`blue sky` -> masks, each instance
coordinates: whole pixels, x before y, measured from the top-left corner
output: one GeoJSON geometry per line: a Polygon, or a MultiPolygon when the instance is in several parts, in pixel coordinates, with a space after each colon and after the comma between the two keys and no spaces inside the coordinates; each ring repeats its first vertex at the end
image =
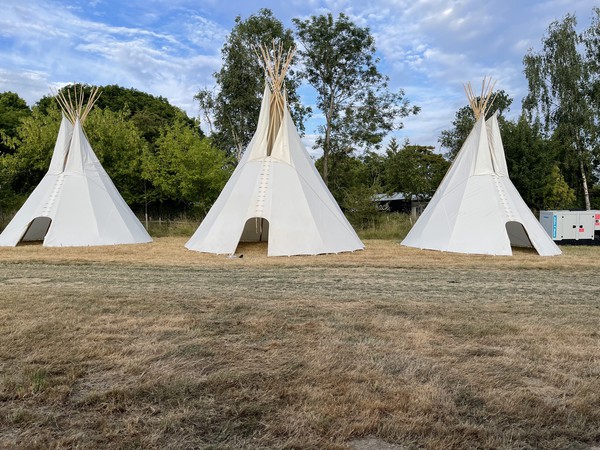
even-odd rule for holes
{"type": "MultiPolygon", "coordinates": [[[[392,89],[403,88],[408,98],[423,109],[420,114],[404,121],[406,127],[395,135],[400,139],[408,138],[412,143],[439,147],[437,141],[441,130],[450,128],[456,110],[466,104],[462,84],[467,81],[479,86],[484,75],[498,80],[496,87],[504,90],[515,99],[510,115],[517,116],[527,87],[521,60],[529,48],[539,49],[541,40],[550,22],[562,18],[568,13],[576,14],[580,29],[589,26],[592,8],[599,5],[597,0],[444,0],[373,0],[369,2],[354,0],[223,1],[215,0],[0,0],[0,91],[15,91],[31,105],[54,89],[74,81],[91,84],[116,84],[163,96],[192,115],[198,115],[198,107],[192,99],[199,88],[214,85],[212,74],[221,67],[220,50],[238,15],[244,18],[266,6],[288,27],[292,28],[291,19],[326,13],[347,13],[356,24],[369,27],[376,40],[381,71],[390,77],[392,89]]],[[[314,130],[321,120],[317,112],[307,124],[306,144],[310,146],[314,138],[314,130]]],[[[314,94],[309,86],[301,89],[303,102],[309,106],[314,102],[314,94]]]]}

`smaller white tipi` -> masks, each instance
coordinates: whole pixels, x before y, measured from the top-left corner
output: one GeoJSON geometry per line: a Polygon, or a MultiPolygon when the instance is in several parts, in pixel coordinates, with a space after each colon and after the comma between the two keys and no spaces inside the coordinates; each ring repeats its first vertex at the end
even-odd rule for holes
{"type": "Polygon", "coordinates": [[[301,141],[290,114],[284,89],[284,77],[293,56],[292,49],[284,56],[282,46],[273,45],[273,60],[266,48],[261,48],[267,73],[267,79],[259,117],[257,129],[241,160],[220,195],[195,233],[186,244],[187,249],[203,252],[221,254],[234,254],[239,242],[268,241],[268,256],[310,255],[353,251],[365,248],[320,176],[301,141]]]}
{"type": "Polygon", "coordinates": [[[470,254],[512,255],[511,246],[522,247],[532,247],[542,256],[560,255],[561,251],[545,231],[522,199],[509,177],[496,114],[486,121],[485,114],[491,103],[490,99],[493,86],[489,81],[487,87],[484,79],[481,96],[476,98],[469,84],[464,87],[477,121],[427,207],[403,241],[402,245],[419,248],[470,254]]]}
{"type": "Polygon", "coordinates": [[[81,127],[99,94],[96,87],[85,105],[82,91],[75,91],[74,100],[59,93],[57,97],[63,111],[61,124],[48,172],[11,221],[0,235],[0,246],[14,246],[23,241],[43,241],[43,246],[89,246],[127,244],[152,242],[151,238],[125,202],[96,157],[81,127]]]}

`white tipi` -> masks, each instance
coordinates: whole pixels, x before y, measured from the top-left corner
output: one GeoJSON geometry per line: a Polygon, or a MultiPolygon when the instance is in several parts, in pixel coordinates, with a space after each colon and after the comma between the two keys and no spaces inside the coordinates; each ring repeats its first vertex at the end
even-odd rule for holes
{"type": "Polygon", "coordinates": [[[363,245],[321,178],[307,152],[293,123],[288,107],[283,84],[285,75],[293,55],[292,49],[285,56],[281,46],[273,45],[273,60],[266,48],[261,48],[266,68],[267,78],[257,129],[240,162],[215,203],[185,247],[191,250],[220,254],[234,254],[239,242],[268,241],[268,256],[310,255],[328,253],[336,253],[364,249],[363,245]]]}
{"type": "Polygon", "coordinates": [[[427,207],[403,241],[402,245],[424,249],[473,254],[512,255],[511,246],[532,247],[542,256],[560,255],[561,251],[548,235],[522,199],[509,177],[496,114],[486,121],[485,116],[493,87],[484,80],[481,96],[477,100],[469,84],[464,87],[478,122],[472,130],[427,207]]]}
{"type": "Polygon", "coordinates": [[[142,225],[132,212],[119,193],[95,155],[85,135],[82,126],[98,95],[97,87],[92,93],[86,105],[83,104],[83,92],[75,93],[73,101],[59,93],[57,97],[63,110],[63,117],[48,172],[15,216],[0,235],[0,246],[14,246],[23,241],[43,241],[43,246],[88,246],[144,243],[153,241],[142,225]]]}

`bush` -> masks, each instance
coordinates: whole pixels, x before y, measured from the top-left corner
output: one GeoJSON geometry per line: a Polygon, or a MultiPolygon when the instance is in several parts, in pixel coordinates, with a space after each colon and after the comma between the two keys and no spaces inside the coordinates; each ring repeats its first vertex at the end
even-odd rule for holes
{"type": "Polygon", "coordinates": [[[399,213],[379,213],[379,215],[369,223],[366,223],[361,227],[356,228],[357,233],[361,239],[395,239],[402,240],[410,230],[413,224],[413,222],[409,214],[399,213]]]}
{"type": "MultiPolygon", "coordinates": [[[[148,233],[153,237],[191,237],[198,227],[200,223],[200,220],[192,219],[185,217],[180,217],[171,221],[170,219],[164,220],[150,220],[148,223],[148,233]]],[[[141,223],[145,224],[143,218],[141,223]]]]}

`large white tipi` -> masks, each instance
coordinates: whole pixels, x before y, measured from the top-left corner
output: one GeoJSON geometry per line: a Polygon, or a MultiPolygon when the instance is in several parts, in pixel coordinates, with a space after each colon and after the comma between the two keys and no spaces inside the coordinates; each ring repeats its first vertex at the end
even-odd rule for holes
{"type": "Polygon", "coordinates": [[[63,117],[48,172],[0,236],[0,246],[14,246],[23,241],[43,241],[43,246],[91,246],[142,243],[151,242],[151,238],[125,202],[96,157],[81,127],[99,94],[96,87],[85,106],[83,102],[83,91],[75,92],[74,99],[64,97],[60,92],[57,97],[63,110],[63,117]]]}
{"type": "Polygon", "coordinates": [[[293,50],[284,55],[281,46],[273,45],[273,60],[266,48],[262,48],[267,78],[257,129],[240,162],[215,203],[185,247],[191,250],[220,254],[234,254],[239,242],[268,241],[268,256],[310,255],[352,251],[365,248],[321,178],[301,141],[290,114],[284,89],[284,77],[293,56],[293,50]]]}
{"type": "Polygon", "coordinates": [[[469,84],[464,86],[477,120],[475,125],[427,207],[403,241],[402,245],[424,249],[473,254],[512,255],[511,246],[522,247],[532,247],[542,256],[560,255],[561,251],[545,231],[522,199],[509,177],[496,114],[485,120],[485,113],[491,103],[490,98],[493,86],[484,80],[481,97],[476,98],[469,84]]]}

